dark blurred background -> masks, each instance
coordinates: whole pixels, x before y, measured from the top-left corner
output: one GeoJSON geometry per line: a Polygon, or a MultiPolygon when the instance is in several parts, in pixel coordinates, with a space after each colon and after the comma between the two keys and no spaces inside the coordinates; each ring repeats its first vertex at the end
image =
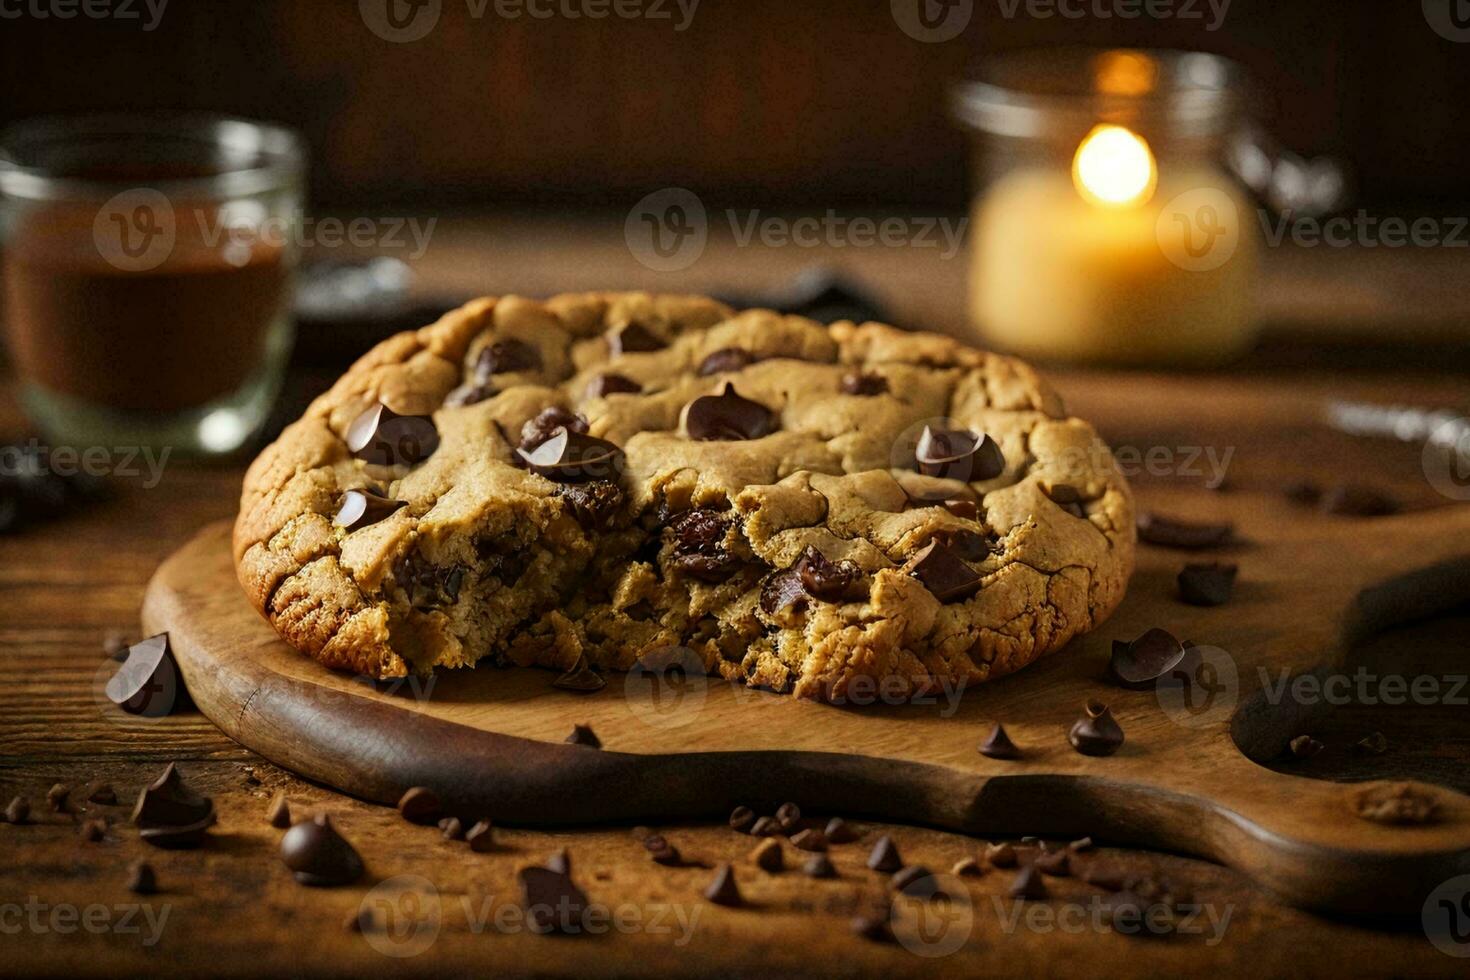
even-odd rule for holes
{"type": "MultiPolygon", "coordinates": [[[[666,18],[498,17],[494,0],[441,0],[437,24],[420,40],[394,44],[367,30],[358,0],[168,0],[153,30],[146,0],[124,0],[140,19],[24,16],[22,0],[8,0],[0,27],[0,114],[6,121],[43,113],[106,109],[206,109],[286,122],[306,133],[312,150],[312,201],[336,209],[371,200],[428,205],[545,203],[624,206],[649,189],[681,184],[713,200],[793,206],[964,206],[966,182],[965,141],[946,114],[946,89],[981,54],[1037,45],[1165,46],[1223,53],[1248,65],[1263,92],[1258,114],[1284,145],[1300,153],[1337,155],[1350,163],[1361,206],[1412,208],[1466,200],[1470,115],[1470,45],[1452,42],[1431,29],[1419,0],[1232,0],[1219,27],[1208,0],[1176,0],[1172,18],[1030,16],[1010,0],[977,0],[965,32],[945,43],[920,43],[898,29],[888,0],[702,0],[688,23],[676,0],[660,0],[666,18]]],[[[406,0],[391,0],[405,19],[415,11],[406,0]]],[[[1435,0],[1455,12],[1463,0],[1435,0]]]]}

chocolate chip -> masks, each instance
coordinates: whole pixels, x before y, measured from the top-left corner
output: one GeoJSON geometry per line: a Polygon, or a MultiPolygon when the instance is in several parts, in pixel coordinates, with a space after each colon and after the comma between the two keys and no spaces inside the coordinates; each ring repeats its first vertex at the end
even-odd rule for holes
{"type": "Polygon", "coordinates": [[[985,872],[984,867],[973,857],[964,857],[955,862],[951,869],[951,874],[958,877],[976,877],[983,876],[985,872]]]}
{"type": "Polygon", "coordinates": [[[439,436],[431,416],[400,415],[380,403],[358,416],[348,428],[345,441],[349,452],[357,459],[375,465],[413,465],[429,457],[439,447],[439,436]]]}
{"type": "Polygon", "coordinates": [[[29,801],[22,797],[16,796],[9,803],[5,812],[7,822],[16,825],[22,825],[29,821],[31,809],[29,801]]]}
{"type": "Polygon", "coordinates": [[[461,821],[456,817],[443,817],[437,825],[443,839],[447,841],[458,841],[465,839],[465,830],[461,821]]]}
{"type": "Polygon", "coordinates": [[[602,749],[602,743],[593,731],[591,727],[585,724],[575,724],[572,733],[565,739],[566,743],[598,749],[602,749]]]}
{"type": "Polygon", "coordinates": [[[47,791],[47,799],[48,805],[53,812],[66,812],[67,801],[70,793],[70,787],[62,783],[56,783],[47,791]]]}
{"type": "Polygon", "coordinates": [[[756,819],[750,828],[749,832],[751,836],[768,836],[780,833],[780,828],[778,823],[773,818],[764,816],[756,819]]]}
{"type": "Polygon", "coordinates": [[[291,814],[289,804],[283,792],[278,792],[273,798],[266,814],[266,819],[270,826],[280,829],[285,829],[291,827],[291,814]]]}
{"type": "Polygon", "coordinates": [[[101,805],[117,805],[118,799],[115,790],[110,784],[100,783],[91,786],[86,798],[89,802],[101,805]]]}
{"type": "Polygon", "coordinates": [[[338,832],[327,814],[318,812],[313,818],[294,825],[282,837],[279,850],[281,859],[299,883],[310,886],[328,887],[348,884],[358,879],[364,872],[363,860],[353,846],[338,832]]]}
{"type": "Polygon", "coordinates": [[[551,438],[560,427],[577,434],[587,434],[590,427],[588,419],[580,413],[573,413],[556,406],[549,406],[523,424],[520,434],[520,449],[531,452],[551,438]]]}
{"type": "Polygon", "coordinates": [[[741,567],[742,561],[730,552],[724,543],[729,530],[734,526],[734,520],[716,511],[702,508],[684,512],[671,518],[669,524],[675,542],[674,553],[670,562],[673,567],[698,580],[713,583],[725,581],[741,567]]]}
{"type": "Polygon", "coordinates": [[[1059,505],[1078,504],[1082,499],[1080,492],[1074,487],[1068,484],[1058,483],[1042,483],[1041,488],[1044,494],[1055,503],[1059,505]]]}
{"type": "Polygon", "coordinates": [[[85,842],[99,842],[105,839],[107,826],[106,821],[99,819],[89,819],[82,822],[79,828],[79,834],[85,842]]]}
{"type": "Polygon", "coordinates": [[[715,904],[731,907],[743,906],[743,899],[737,885],[732,866],[728,863],[720,863],[717,868],[715,875],[703,892],[705,898],[715,904]]]}
{"type": "Polygon", "coordinates": [[[642,845],[646,850],[652,853],[668,849],[670,845],[666,838],[660,834],[648,833],[643,835],[639,838],[642,845]]]}
{"type": "Polygon", "coordinates": [[[926,476],[964,481],[979,481],[993,479],[1005,471],[1005,460],[1000,448],[990,436],[969,430],[936,429],[926,425],[922,431],[915,452],[916,470],[926,476]]]}
{"type": "Polygon", "coordinates": [[[1223,605],[1230,600],[1238,571],[1238,565],[1221,563],[1189,563],[1181,570],[1177,578],[1181,599],[1188,604],[1207,607],[1223,605]]]}
{"type": "Polygon", "coordinates": [[[1067,850],[1059,850],[1040,855],[1033,862],[1034,866],[1045,875],[1056,877],[1068,877],[1072,874],[1071,859],[1071,853],[1067,850]]]}
{"type": "Polygon", "coordinates": [[[560,848],[549,857],[544,865],[547,869],[562,875],[571,875],[571,860],[569,852],[566,848],[560,848]]]}
{"type": "Polygon", "coordinates": [[[1085,707],[1085,714],[1072,727],[1069,733],[1069,741],[1077,752],[1089,756],[1108,756],[1113,754],[1124,744],[1124,734],[1121,727],[1114,718],[1108,706],[1096,701],[1088,701],[1085,707]]]}
{"type": "Polygon", "coordinates": [[[738,372],[759,360],[750,352],[742,348],[724,348],[713,352],[704,359],[698,369],[699,376],[708,376],[713,374],[738,372]]]}
{"type": "Polygon", "coordinates": [[[171,649],[167,633],[160,633],[131,646],[127,658],[104,686],[110,700],[127,713],[147,717],[160,717],[187,709],[191,704],[171,649]]]}
{"type": "Polygon", "coordinates": [[[948,512],[957,517],[964,520],[979,520],[979,508],[977,503],[971,500],[952,498],[944,501],[943,505],[948,512]]]}
{"type": "Polygon", "coordinates": [[[208,829],[216,820],[214,801],[188,788],[174,763],[170,763],[159,777],[140,793],[132,814],[132,821],[139,829],[140,838],[153,845],[168,848],[185,848],[197,846],[202,842],[208,829]]]}
{"type": "Polygon", "coordinates": [[[140,860],[131,864],[129,870],[128,890],[136,894],[150,895],[156,893],[158,889],[156,874],[154,869],[149,863],[140,860]]]}
{"type": "Polygon", "coordinates": [[[839,844],[853,842],[858,838],[858,834],[841,817],[833,817],[828,822],[824,830],[824,835],[829,843],[839,844]]]}
{"type": "Polygon", "coordinates": [[[625,497],[624,492],[615,482],[603,480],[583,484],[568,484],[559,487],[556,494],[564,503],[580,526],[589,531],[609,531],[625,497]]]}
{"type": "Polygon", "coordinates": [[[1301,735],[1291,739],[1289,746],[1290,751],[1293,756],[1301,759],[1312,758],[1321,753],[1325,747],[1322,742],[1309,735],[1301,735]]]}
{"type": "MultiPolygon", "coordinates": [[[[401,556],[394,564],[392,570],[393,579],[407,595],[410,604],[415,610],[426,611],[456,601],[462,586],[465,571],[463,566],[442,567],[428,562],[416,552],[411,551],[401,556]]],[[[505,575],[503,567],[498,574],[505,575]]]]}
{"type": "Polygon", "coordinates": [[[1388,741],[1382,732],[1373,732],[1354,743],[1354,749],[1362,754],[1373,755],[1380,755],[1386,752],[1388,748],[1388,741]]]}
{"type": "Polygon", "coordinates": [[[957,557],[968,562],[982,562],[991,554],[991,540],[981,533],[965,529],[960,530],[943,530],[936,533],[934,539],[943,543],[957,557]]]}
{"type": "Polygon", "coordinates": [[[894,874],[891,883],[896,890],[912,897],[927,899],[933,898],[940,893],[942,889],[932,872],[926,867],[915,865],[906,867],[894,874]]]}
{"type": "Polygon", "coordinates": [[[865,939],[876,942],[888,942],[894,937],[886,915],[860,915],[853,918],[850,923],[850,927],[853,933],[865,939]]]}
{"type": "Polygon", "coordinates": [[[603,689],[606,685],[606,680],[589,666],[585,656],[580,656],[575,666],[553,680],[553,687],[583,693],[592,693],[603,689]]]}
{"type": "Polygon", "coordinates": [[[1282,492],[1287,499],[1295,503],[1307,506],[1315,505],[1322,499],[1322,490],[1317,484],[1306,480],[1297,480],[1289,483],[1284,487],[1282,492]]]}
{"type": "Polygon", "coordinates": [[[564,427],[558,427],[547,440],[530,452],[520,448],[516,451],[529,469],[537,474],[557,482],[568,483],[616,480],[621,474],[624,463],[624,455],[621,449],[609,441],[568,430],[564,427]]]}
{"type": "Polygon", "coordinates": [[[437,823],[443,812],[442,804],[438,795],[426,787],[416,786],[407,790],[398,801],[397,807],[400,814],[408,822],[421,825],[429,825],[437,823]]]}
{"type": "Polygon", "coordinates": [[[889,383],[883,375],[866,373],[859,371],[852,371],[843,375],[840,381],[839,388],[841,392],[848,395],[869,397],[883,394],[889,391],[889,383]]]}
{"type": "Polygon", "coordinates": [[[494,387],[488,384],[466,384],[452,390],[445,398],[445,405],[451,407],[464,407],[480,403],[492,397],[497,393],[494,387]]]}
{"type": "Polygon", "coordinates": [[[730,815],[728,822],[732,830],[744,833],[748,832],[756,820],[756,815],[751,808],[744,806],[737,806],[730,815]]]}
{"type": "Polygon", "coordinates": [[[758,439],[777,431],[778,421],[774,413],[760,403],[744,398],[737,393],[732,383],[726,381],[718,394],[698,397],[686,405],[684,422],[689,438],[698,441],[725,441],[758,439]]]}
{"type": "Polygon", "coordinates": [[[837,871],[828,856],[824,853],[815,853],[806,859],[802,866],[802,871],[807,877],[822,879],[828,879],[837,877],[837,871]]]}
{"type": "Polygon", "coordinates": [[[878,840],[869,855],[867,865],[870,869],[889,873],[898,871],[903,865],[897,847],[888,835],[883,835],[878,840]]]}
{"type": "Polygon", "coordinates": [[[406,505],[406,501],[381,497],[371,492],[362,490],[349,490],[344,493],[333,523],[350,533],[375,524],[385,519],[406,505]]]}
{"type": "Polygon", "coordinates": [[[491,851],[495,848],[495,838],[493,824],[489,819],[483,819],[478,821],[466,832],[465,839],[471,851],[477,853],[485,853],[491,851]]]}
{"type": "Polygon", "coordinates": [[[1341,516],[1370,517],[1387,516],[1398,512],[1402,508],[1394,498],[1375,488],[1359,484],[1343,483],[1330,488],[1321,500],[1321,509],[1328,514],[1341,516]]]}
{"type": "Polygon", "coordinates": [[[1111,680],[1120,686],[1132,690],[1143,690],[1152,687],[1159,679],[1171,675],[1188,656],[1188,648],[1166,630],[1155,628],[1147,631],[1131,642],[1114,641],[1108,671],[1111,680]]]}
{"type": "Polygon", "coordinates": [[[789,833],[797,827],[801,819],[801,812],[799,806],[791,801],[780,805],[774,815],[779,827],[783,833],[789,833]]]}
{"type": "Polygon", "coordinates": [[[538,933],[578,934],[585,931],[584,918],[588,903],[587,897],[568,875],[545,867],[526,867],[517,872],[522,888],[523,907],[532,930],[538,933]]]}
{"type": "Polygon", "coordinates": [[[998,721],[985,740],[980,744],[978,751],[986,757],[999,760],[1014,760],[1020,758],[1020,752],[1002,725],[998,721]]]}
{"type": "Polygon", "coordinates": [[[497,374],[539,370],[544,364],[538,348],[524,341],[514,338],[507,338],[492,343],[481,350],[477,358],[474,370],[475,380],[482,383],[497,374]]]}
{"type": "Polygon", "coordinates": [[[1013,845],[1008,842],[987,845],[985,852],[985,858],[990,865],[997,868],[1008,868],[1015,867],[1018,862],[1018,856],[1013,845]]]}
{"type": "Polygon", "coordinates": [[[805,598],[810,597],[833,602],[843,599],[862,576],[862,569],[855,563],[846,559],[832,562],[813,546],[808,545],[791,566],[770,576],[762,587],[761,606],[770,616],[793,603],[801,602],[798,612],[805,608],[805,598]]]}
{"type": "Polygon", "coordinates": [[[1137,529],[1140,540],[1159,546],[1193,550],[1217,547],[1229,542],[1233,534],[1233,524],[1227,523],[1214,524],[1189,522],[1151,513],[1142,513],[1137,520],[1137,529]]]}
{"type": "Polygon", "coordinates": [[[623,393],[642,393],[642,387],[639,383],[623,375],[614,373],[603,373],[592,379],[587,386],[585,394],[588,398],[605,398],[612,394],[623,393]]]}
{"type": "Polygon", "coordinates": [[[1038,869],[1033,865],[1027,865],[1020,870],[1010,885],[1009,894],[1014,898],[1026,900],[1038,900],[1048,897],[1048,890],[1038,869]]]}
{"type": "Polygon", "coordinates": [[[665,348],[667,344],[642,324],[633,322],[608,335],[610,357],[617,357],[626,353],[655,351],[665,348]]]}
{"type": "Polygon", "coordinates": [[[792,845],[802,850],[818,852],[827,850],[828,843],[821,830],[810,828],[799,832],[790,838],[792,845]]]}
{"type": "Polygon", "coordinates": [[[751,853],[751,859],[760,869],[773,873],[778,872],[784,869],[784,855],[780,843],[773,839],[765,839],[751,853]]]}
{"type": "Polygon", "coordinates": [[[903,570],[916,579],[942,602],[946,603],[967,599],[979,591],[981,584],[980,576],[941,542],[936,540],[931,542],[909,560],[903,570]]]}
{"type": "Polygon", "coordinates": [[[679,866],[682,862],[682,857],[677,848],[660,838],[662,846],[656,849],[650,848],[649,852],[652,860],[658,864],[668,866],[679,866]]]}

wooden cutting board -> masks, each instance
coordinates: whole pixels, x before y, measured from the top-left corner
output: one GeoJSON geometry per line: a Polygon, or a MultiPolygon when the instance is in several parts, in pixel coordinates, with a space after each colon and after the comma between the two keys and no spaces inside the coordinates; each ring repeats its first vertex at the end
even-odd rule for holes
{"type": "Polygon", "coordinates": [[[1426,824],[1386,825],[1357,815],[1361,794],[1383,792],[1383,783],[1337,783],[1279,772],[1252,760],[1277,760],[1324,706],[1270,695],[1285,677],[1323,667],[1346,669],[1356,641],[1378,629],[1470,602],[1470,507],[1447,507],[1376,520],[1333,518],[1294,507],[1273,494],[1228,494],[1230,508],[1249,540],[1210,556],[1240,563],[1235,602],[1212,610],[1183,605],[1175,596],[1174,578],[1183,562],[1202,557],[1145,545],[1124,606],[1102,629],[1012,677],[920,704],[831,707],[734,687],[720,680],[639,674],[613,676],[604,691],[585,696],[553,689],[548,671],[482,669],[380,686],[328,671],[286,647],[249,605],[234,580],[226,524],[208,526],[160,567],[148,589],[142,619],[149,632],[167,631],[192,696],[203,712],[233,738],[289,770],[365,799],[391,804],[411,785],[428,785],[468,816],[541,826],[724,817],[737,803],[767,808],[792,799],[806,810],[928,824],[979,835],[1072,835],[1201,855],[1240,869],[1294,905],[1350,913],[1417,915],[1425,896],[1446,878],[1470,872],[1470,797],[1444,787],[1410,782],[1410,791],[1433,800],[1437,816],[1426,824]],[[1192,690],[1125,691],[1104,680],[1110,643],[1160,625],[1206,648],[1205,664],[1192,690]],[[1107,701],[1126,732],[1126,745],[1112,758],[1086,758],[1071,750],[1065,734],[1089,697],[1107,701]],[[1019,762],[988,760],[975,747],[999,719],[1026,754],[1019,762]],[[604,750],[564,743],[574,723],[591,724],[604,750]]]}

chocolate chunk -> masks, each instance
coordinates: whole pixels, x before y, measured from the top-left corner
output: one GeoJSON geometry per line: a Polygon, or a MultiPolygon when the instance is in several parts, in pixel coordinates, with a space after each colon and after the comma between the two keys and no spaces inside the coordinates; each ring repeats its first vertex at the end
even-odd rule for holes
{"type": "Polygon", "coordinates": [[[522,888],[523,907],[532,930],[540,934],[555,933],[574,935],[585,931],[584,917],[589,903],[587,897],[568,874],[543,867],[526,867],[517,872],[522,888]]]}
{"type": "Polygon", "coordinates": [[[743,899],[738,888],[732,866],[728,863],[720,863],[717,868],[715,875],[703,893],[706,899],[715,904],[731,907],[743,906],[743,899]]]}
{"type": "Polygon", "coordinates": [[[112,786],[106,783],[100,783],[91,786],[86,798],[89,802],[101,805],[116,805],[118,801],[116,793],[112,786]]]}
{"type": "Polygon", "coordinates": [[[216,820],[214,801],[194,791],[185,784],[176,766],[171,762],[159,777],[140,793],[132,814],[132,821],[139,829],[139,837],[152,845],[168,848],[185,848],[197,846],[202,842],[208,829],[216,820]]]}
{"type": "Polygon", "coordinates": [[[790,838],[792,845],[802,850],[818,852],[827,850],[828,843],[821,830],[810,828],[799,832],[790,838]]]}
{"type": "Polygon", "coordinates": [[[726,381],[718,394],[698,397],[685,407],[685,427],[689,438],[698,441],[726,441],[758,439],[778,430],[778,420],[774,413],[760,403],[744,398],[737,393],[732,383],[726,381]]]}
{"type": "Polygon", "coordinates": [[[1013,845],[1008,842],[987,845],[985,852],[985,858],[990,865],[997,868],[1008,868],[1015,867],[1018,862],[1018,856],[1013,845]]]}
{"type": "Polygon", "coordinates": [[[524,341],[514,338],[506,338],[492,343],[481,350],[477,358],[474,370],[475,381],[483,384],[492,376],[498,374],[540,370],[543,365],[542,357],[538,348],[524,341]]]}
{"type": "Polygon", "coordinates": [[[704,359],[698,369],[698,375],[705,376],[722,373],[731,373],[740,371],[759,360],[752,353],[742,348],[725,348],[713,352],[704,359]]]}
{"type": "Polygon", "coordinates": [[[889,392],[889,383],[883,375],[866,373],[859,371],[853,371],[843,375],[840,381],[839,388],[841,392],[848,395],[868,397],[880,395],[889,392]]]}
{"type": "Polygon", "coordinates": [[[364,867],[361,857],[352,845],[338,832],[327,814],[318,812],[313,818],[294,825],[282,837],[279,850],[281,859],[299,883],[310,886],[327,887],[349,884],[362,876],[364,867]]]}
{"type": "Polygon", "coordinates": [[[761,608],[769,615],[774,615],[781,610],[789,606],[794,606],[797,613],[805,612],[809,605],[807,593],[798,570],[794,566],[772,574],[762,586],[760,597],[761,608]]]}
{"type": "Polygon", "coordinates": [[[730,827],[738,832],[747,833],[756,820],[756,815],[751,808],[744,806],[737,806],[732,812],[728,821],[730,827]]]}
{"type": "Polygon", "coordinates": [[[1359,484],[1343,483],[1330,488],[1321,500],[1321,509],[1326,513],[1339,516],[1372,517],[1386,516],[1396,513],[1402,508],[1394,498],[1375,488],[1359,484]]]}
{"type": "Polygon", "coordinates": [[[862,570],[856,563],[845,559],[834,562],[830,561],[813,546],[808,545],[794,565],[806,594],[824,601],[838,601],[845,597],[850,589],[862,576],[862,570]]]}
{"type": "Polygon", "coordinates": [[[859,835],[841,817],[833,817],[828,822],[824,830],[824,835],[828,842],[835,844],[849,843],[857,840],[859,835]]]}
{"type": "Polygon", "coordinates": [[[1222,563],[1189,563],[1181,570],[1177,578],[1181,599],[1191,605],[1210,607],[1222,605],[1230,601],[1238,570],[1238,565],[1222,563]]]}
{"type": "Polygon", "coordinates": [[[99,842],[105,839],[107,826],[106,821],[99,819],[89,819],[82,822],[79,828],[79,835],[85,842],[99,842]]]}
{"type": "Polygon", "coordinates": [[[1033,865],[1027,865],[1020,870],[1011,884],[1009,890],[1010,897],[1026,900],[1038,900],[1048,897],[1048,890],[1038,869],[1033,865]]]}
{"type": "Polygon", "coordinates": [[[160,633],[131,646],[126,660],[106,683],[105,690],[110,700],[127,713],[147,717],[160,717],[187,709],[191,704],[171,649],[167,633],[160,633]]]}
{"type": "Polygon", "coordinates": [[[634,322],[608,334],[609,351],[610,357],[617,357],[627,353],[656,351],[664,348],[668,345],[662,339],[640,323],[634,322]]]}
{"type": "Polygon", "coordinates": [[[716,511],[701,508],[688,511],[671,518],[669,524],[675,541],[674,553],[670,562],[673,567],[698,580],[713,583],[725,581],[741,567],[742,561],[726,548],[724,541],[735,520],[716,511]]]}
{"type": "Polygon", "coordinates": [[[16,825],[22,825],[29,821],[31,810],[29,800],[16,795],[9,803],[5,812],[7,822],[16,825]]]}
{"type": "Polygon", "coordinates": [[[1290,751],[1293,756],[1301,759],[1312,758],[1321,753],[1325,747],[1322,742],[1309,735],[1301,735],[1291,739],[1289,746],[1290,751]]]}
{"type": "Polygon", "coordinates": [[[375,524],[385,519],[406,505],[406,501],[381,497],[369,491],[353,489],[344,493],[333,523],[350,533],[375,524]]]}
{"type": "Polygon", "coordinates": [[[345,439],[349,452],[357,459],[375,465],[414,465],[429,457],[439,447],[439,436],[431,416],[400,415],[380,403],[361,414],[349,426],[345,439]]]}
{"type": "Polygon", "coordinates": [[[606,680],[589,666],[585,656],[580,656],[575,666],[552,681],[555,688],[583,693],[592,693],[603,689],[606,685],[606,680]]]}
{"type": "Polygon", "coordinates": [[[938,895],[942,890],[933,873],[926,867],[916,865],[903,868],[892,876],[891,884],[897,891],[915,898],[929,899],[938,895]]]}
{"type": "Polygon", "coordinates": [[[983,876],[985,872],[984,867],[973,857],[964,857],[955,862],[951,869],[951,874],[958,877],[976,877],[983,876]]]}
{"type": "Polygon", "coordinates": [[[1354,743],[1354,749],[1360,753],[1368,755],[1380,755],[1388,751],[1388,741],[1382,732],[1373,732],[1354,743]]]}
{"type": "Polygon", "coordinates": [[[444,811],[439,796],[427,787],[415,786],[407,790],[401,797],[397,805],[400,815],[408,822],[421,825],[436,824],[444,811]]]}
{"type": "Polygon", "coordinates": [[[66,812],[68,799],[70,792],[70,787],[62,783],[56,783],[47,791],[47,801],[51,811],[60,813],[66,812]]]}
{"type": "Polygon", "coordinates": [[[815,853],[806,859],[802,866],[802,871],[807,877],[822,879],[828,879],[837,877],[837,872],[829,857],[824,853],[815,853]]]}
{"type": "Polygon", "coordinates": [[[1188,648],[1166,630],[1155,628],[1147,631],[1131,642],[1114,641],[1108,670],[1111,680],[1120,686],[1132,690],[1144,690],[1150,688],[1160,679],[1171,675],[1181,665],[1188,655],[1188,648]]]}
{"type": "Polygon", "coordinates": [[[867,865],[870,869],[890,873],[898,871],[903,865],[897,847],[888,835],[883,835],[878,840],[872,850],[867,861],[867,865]]]}
{"type": "Polygon", "coordinates": [[[1032,862],[1037,869],[1046,875],[1054,877],[1067,877],[1072,875],[1071,854],[1069,850],[1059,850],[1040,855],[1032,862]]]}
{"type": "Polygon", "coordinates": [[[1137,529],[1140,540],[1158,546],[1195,550],[1221,546],[1230,541],[1233,534],[1233,525],[1227,522],[1218,524],[1188,522],[1151,513],[1143,513],[1138,516],[1137,529]]]}
{"type": "Polygon", "coordinates": [[[904,568],[907,573],[918,580],[944,604],[969,598],[979,591],[981,584],[981,577],[939,540],[931,542],[911,558],[904,568]]]}
{"type": "Polygon", "coordinates": [[[583,484],[567,484],[558,488],[557,493],[580,526],[589,531],[604,531],[609,530],[625,498],[623,490],[614,482],[602,480],[583,484]]]}
{"type": "Polygon", "coordinates": [[[1113,754],[1124,744],[1124,734],[1121,727],[1114,718],[1108,706],[1096,701],[1089,701],[1085,707],[1085,714],[1072,727],[1069,733],[1069,741],[1077,752],[1089,756],[1108,756],[1113,754]]]}
{"type": "Polygon", "coordinates": [[[464,839],[466,833],[462,823],[458,817],[443,817],[437,825],[444,840],[449,841],[458,841],[464,839]]]}
{"type": "Polygon", "coordinates": [[[602,743],[593,731],[591,727],[585,724],[575,724],[572,733],[565,739],[566,743],[598,749],[602,749],[602,743]]]}
{"type": "Polygon", "coordinates": [[[936,429],[926,425],[922,431],[915,452],[916,469],[923,475],[967,482],[993,479],[1005,472],[1005,460],[1000,448],[990,436],[969,430],[936,429]]]}
{"type": "Polygon", "coordinates": [[[750,828],[749,832],[751,836],[769,836],[779,834],[781,831],[778,823],[773,818],[764,816],[756,819],[750,828]]]}
{"type": "Polygon", "coordinates": [[[967,529],[961,530],[945,530],[937,532],[933,538],[941,542],[957,557],[968,562],[980,562],[988,558],[992,550],[991,540],[984,535],[967,529]]]}
{"type": "Polygon", "coordinates": [[[495,848],[495,837],[492,821],[488,819],[483,819],[476,822],[466,833],[465,838],[472,852],[479,853],[485,853],[491,851],[495,848]]]}
{"type": "Polygon", "coordinates": [[[1056,504],[1060,505],[1079,504],[1082,499],[1080,492],[1074,487],[1068,484],[1058,483],[1044,483],[1040,484],[1043,493],[1056,504]]]}
{"type": "Polygon", "coordinates": [[[156,874],[154,869],[149,863],[139,860],[130,865],[129,871],[128,890],[136,894],[149,895],[156,893],[158,889],[156,874]]]}
{"type": "Polygon", "coordinates": [[[283,792],[278,792],[273,798],[266,814],[266,820],[273,828],[284,829],[291,827],[291,814],[289,804],[283,792]]]}
{"type": "Polygon", "coordinates": [[[979,508],[977,503],[972,500],[953,498],[944,500],[943,505],[948,512],[957,517],[966,520],[979,520],[979,508]]]}
{"type": "Polygon", "coordinates": [[[553,436],[560,427],[576,434],[587,434],[590,426],[588,419],[580,413],[573,413],[556,406],[549,406],[523,424],[521,431],[519,448],[530,453],[553,436]]]}
{"type": "Polygon", "coordinates": [[[558,427],[548,439],[530,452],[520,448],[516,451],[530,470],[548,479],[563,483],[616,480],[621,474],[624,463],[624,454],[620,448],[608,441],[558,427]]]}
{"type": "MultiPolygon", "coordinates": [[[[465,570],[463,566],[441,567],[428,562],[414,551],[403,554],[394,564],[392,571],[394,581],[400,586],[407,595],[410,605],[416,610],[427,611],[457,600],[462,587],[465,570]]],[[[505,575],[504,569],[500,569],[497,574],[505,575]]]]}
{"type": "Polygon", "coordinates": [[[643,389],[639,383],[623,375],[614,373],[603,373],[592,379],[587,386],[585,394],[588,398],[605,398],[613,394],[624,393],[641,393],[643,389]]]}
{"type": "Polygon", "coordinates": [[[865,939],[876,942],[888,942],[894,937],[888,919],[888,914],[883,915],[860,915],[853,918],[850,923],[850,927],[853,933],[865,939]]]}
{"type": "Polygon", "coordinates": [[[779,872],[784,869],[784,855],[780,843],[773,839],[765,839],[751,853],[751,859],[760,869],[773,873],[779,872]]]}
{"type": "Polygon", "coordinates": [[[1021,753],[1008,734],[1001,723],[997,722],[985,740],[980,744],[978,751],[983,755],[989,758],[1001,760],[1014,760],[1020,758],[1021,753]]]}
{"type": "Polygon", "coordinates": [[[544,865],[547,869],[562,875],[571,875],[571,860],[569,852],[566,848],[560,848],[549,857],[544,865]]]}
{"type": "Polygon", "coordinates": [[[494,387],[488,384],[467,384],[458,387],[451,391],[445,398],[445,405],[449,407],[464,407],[480,403],[492,397],[497,393],[494,387]]]}

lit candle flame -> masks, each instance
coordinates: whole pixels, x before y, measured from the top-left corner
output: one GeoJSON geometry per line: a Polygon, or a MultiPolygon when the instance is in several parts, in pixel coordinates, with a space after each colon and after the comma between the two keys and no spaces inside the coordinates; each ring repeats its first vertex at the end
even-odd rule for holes
{"type": "Polygon", "coordinates": [[[1115,125],[1098,125],[1081,143],[1074,159],[1073,176],[1075,186],[1085,199],[1096,205],[1112,208],[1133,207],[1147,202],[1153,195],[1157,180],[1157,166],[1152,152],[1146,140],[1124,127],[1115,125]]]}

